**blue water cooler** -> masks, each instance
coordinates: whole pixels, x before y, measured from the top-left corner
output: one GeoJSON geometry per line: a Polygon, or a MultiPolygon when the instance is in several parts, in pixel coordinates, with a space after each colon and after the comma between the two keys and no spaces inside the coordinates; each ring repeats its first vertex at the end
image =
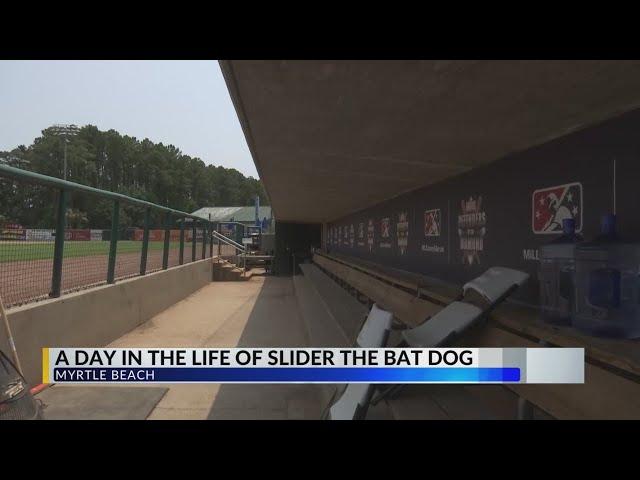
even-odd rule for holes
{"type": "Polygon", "coordinates": [[[575,247],[583,240],[581,236],[575,232],[575,219],[563,219],[563,235],[547,244],[540,247],[540,260],[539,279],[541,316],[544,321],[550,323],[564,325],[570,324],[575,301],[575,247]]]}
{"type": "Polygon", "coordinates": [[[589,334],[603,337],[636,338],[640,337],[640,244],[623,242],[616,233],[615,215],[611,214],[602,218],[602,233],[591,242],[584,242],[576,247],[576,301],[573,322],[574,326],[589,334]]]}

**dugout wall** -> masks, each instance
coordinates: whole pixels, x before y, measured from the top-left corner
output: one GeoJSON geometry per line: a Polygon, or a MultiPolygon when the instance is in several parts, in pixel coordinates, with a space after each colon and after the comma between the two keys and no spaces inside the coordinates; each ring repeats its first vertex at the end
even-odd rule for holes
{"type": "Polygon", "coordinates": [[[640,219],[636,211],[640,205],[640,136],[640,110],[635,110],[614,119],[518,153],[509,155],[488,165],[395,198],[329,223],[324,233],[329,250],[461,284],[495,265],[513,267],[529,272],[533,279],[514,298],[532,304],[538,304],[537,272],[539,247],[559,235],[563,218],[575,217],[578,231],[587,239],[598,233],[601,216],[615,210],[618,216],[618,232],[626,241],[640,241],[640,219]]]}

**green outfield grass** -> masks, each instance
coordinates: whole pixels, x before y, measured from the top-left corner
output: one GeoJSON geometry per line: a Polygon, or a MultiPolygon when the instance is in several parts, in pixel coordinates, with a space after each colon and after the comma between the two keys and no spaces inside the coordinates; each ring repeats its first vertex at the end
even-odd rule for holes
{"type": "MultiPolygon", "coordinates": [[[[0,241],[0,262],[24,261],[46,259],[53,258],[54,242],[40,242],[0,241]]],[[[110,243],[109,241],[64,241],[64,258],[79,257],[97,255],[108,255],[110,243]]],[[[117,245],[117,254],[124,253],[140,252],[142,248],[142,241],[120,240],[117,245]]],[[[163,249],[164,242],[160,241],[149,241],[149,251],[163,249]]],[[[179,248],[179,242],[170,242],[170,248],[179,248]]],[[[185,242],[185,247],[189,247],[190,243],[185,242]]]]}

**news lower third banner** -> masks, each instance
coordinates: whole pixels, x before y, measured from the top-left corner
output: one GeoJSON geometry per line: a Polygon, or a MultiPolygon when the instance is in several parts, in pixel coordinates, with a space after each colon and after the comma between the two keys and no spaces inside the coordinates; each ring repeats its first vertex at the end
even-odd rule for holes
{"type": "Polygon", "coordinates": [[[440,348],[424,349],[402,348],[232,348],[225,349],[189,348],[164,348],[148,349],[126,348],[43,348],[43,383],[279,383],[367,383],[376,384],[449,383],[481,384],[522,383],[532,384],[541,383],[569,384],[584,383],[584,348],[440,348]]]}

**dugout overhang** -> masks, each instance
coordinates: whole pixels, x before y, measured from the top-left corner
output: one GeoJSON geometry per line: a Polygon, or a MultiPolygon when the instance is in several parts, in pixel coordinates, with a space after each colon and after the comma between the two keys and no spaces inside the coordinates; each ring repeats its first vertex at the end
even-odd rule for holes
{"type": "Polygon", "coordinates": [[[477,168],[504,157],[613,117],[640,106],[640,61],[434,61],[220,61],[222,70],[258,172],[264,183],[276,218],[281,221],[304,222],[328,222],[401,194],[477,168]]]}

